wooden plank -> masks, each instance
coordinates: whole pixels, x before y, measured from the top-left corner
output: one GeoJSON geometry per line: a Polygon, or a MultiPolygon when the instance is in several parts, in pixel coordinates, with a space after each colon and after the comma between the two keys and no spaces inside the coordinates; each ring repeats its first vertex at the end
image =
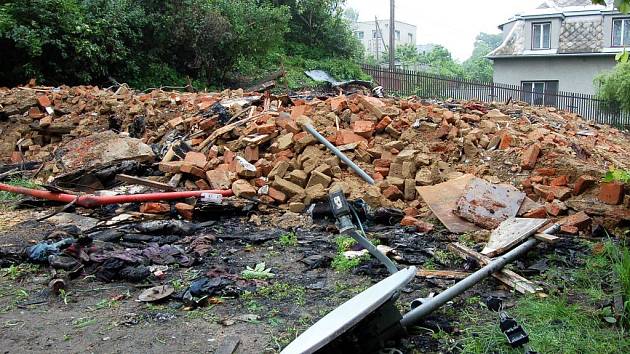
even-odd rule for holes
{"type": "Polygon", "coordinates": [[[122,174],[116,175],[116,180],[129,184],[141,185],[145,186],[164,191],[174,191],[175,189],[174,187],[168,184],[154,181],[148,179],[122,174]]]}
{"type": "MultiPolygon", "coordinates": [[[[492,276],[522,294],[534,294],[543,290],[527,279],[507,269],[503,269],[491,275],[492,276]]],[[[489,264],[492,260],[492,259],[461,244],[457,243],[452,243],[448,245],[448,249],[462,258],[465,259],[473,258],[483,266],[489,264]]]]}
{"type": "Polygon", "coordinates": [[[486,246],[481,253],[489,257],[494,257],[508,251],[523,241],[537,232],[537,230],[549,221],[546,219],[512,218],[503,222],[492,232],[489,240],[486,246]]]}
{"type": "Polygon", "coordinates": [[[432,278],[448,279],[459,280],[463,279],[467,277],[473,273],[467,272],[456,271],[444,270],[429,270],[421,269],[417,271],[416,276],[418,277],[431,279],[432,278]]]}
{"type": "Polygon", "coordinates": [[[559,237],[547,234],[542,233],[538,233],[534,235],[534,238],[542,242],[544,242],[550,244],[555,244],[557,243],[562,239],[559,237]]]}

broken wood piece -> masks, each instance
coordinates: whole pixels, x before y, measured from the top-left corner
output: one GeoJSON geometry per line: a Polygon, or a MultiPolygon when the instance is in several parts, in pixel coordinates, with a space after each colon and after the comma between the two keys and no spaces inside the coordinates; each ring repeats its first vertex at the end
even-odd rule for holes
{"type": "Polygon", "coordinates": [[[240,343],[240,338],[231,336],[224,339],[216,351],[214,351],[214,354],[233,354],[237,350],[240,343]]]}
{"type": "MultiPolygon", "coordinates": [[[[492,276],[522,294],[533,294],[542,291],[542,288],[538,287],[534,283],[510,270],[502,269],[502,270],[491,275],[492,276]]],[[[452,243],[448,245],[448,249],[462,258],[467,259],[471,258],[477,261],[482,267],[492,262],[492,259],[465,246],[459,243],[452,243]]]]}
{"type": "Polygon", "coordinates": [[[538,233],[533,236],[533,237],[538,240],[549,244],[554,244],[558,243],[561,239],[560,237],[542,233],[538,233]]]}
{"type": "Polygon", "coordinates": [[[489,257],[494,257],[505,253],[536,233],[540,228],[549,221],[545,219],[515,218],[511,218],[503,222],[491,233],[489,241],[481,253],[489,257]]]}
{"type": "Polygon", "coordinates": [[[459,280],[463,279],[469,276],[472,273],[466,272],[457,271],[441,270],[429,270],[421,269],[417,271],[416,276],[418,277],[431,279],[432,278],[459,280]]]}
{"type": "Polygon", "coordinates": [[[145,186],[159,190],[166,191],[174,191],[176,188],[168,184],[154,181],[144,178],[136,177],[123,174],[116,175],[116,180],[129,184],[141,185],[145,186]]]}

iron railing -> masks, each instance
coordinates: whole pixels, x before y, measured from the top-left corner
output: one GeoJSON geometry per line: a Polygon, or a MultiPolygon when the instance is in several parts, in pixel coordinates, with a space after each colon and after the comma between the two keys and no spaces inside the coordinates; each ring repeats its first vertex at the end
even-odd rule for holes
{"type": "Polygon", "coordinates": [[[524,101],[536,106],[550,106],[562,110],[576,113],[589,121],[621,127],[630,128],[630,114],[616,109],[611,109],[607,101],[599,99],[594,95],[562,91],[552,92],[535,92],[524,90],[521,86],[488,82],[482,82],[400,69],[391,70],[371,65],[362,65],[363,70],[384,88],[388,93],[403,96],[410,96],[414,95],[424,98],[430,98],[466,100],[476,100],[490,102],[524,101]]]}

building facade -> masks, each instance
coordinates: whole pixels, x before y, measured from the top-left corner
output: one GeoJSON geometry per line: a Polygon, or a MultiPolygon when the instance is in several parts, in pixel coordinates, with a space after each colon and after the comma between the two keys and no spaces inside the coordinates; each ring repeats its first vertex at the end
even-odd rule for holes
{"type": "MultiPolygon", "coordinates": [[[[387,53],[389,45],[389,20],[380,20],[376,21],[366,21],[354,23],[354,34],[364,47],[366,56],[371,56],[375,58],[387,57],[387,53]]],[[[417,26],[398,21],[395,21],[395,38],[396,46],[408,44],[416,45],[417,26]]]]}
{"type": "Polygon", "coordinates": [[[592,5],[591,0],[557,0],[544,2],[537,9],[517,15],[499,27],[503,32],[504,41],[501,46],[487,56],[494,62],[494,82],[522,86],[524,94],[523,100],[533,104],[541,104],[553,94],[562,91],[592,94],[597,91],[593,80],[601,73],[614,68],[616,64],[615,55],[630,45],[630,16],[625,16],[616,11],[611,4],[607,6],[592,5]]]}

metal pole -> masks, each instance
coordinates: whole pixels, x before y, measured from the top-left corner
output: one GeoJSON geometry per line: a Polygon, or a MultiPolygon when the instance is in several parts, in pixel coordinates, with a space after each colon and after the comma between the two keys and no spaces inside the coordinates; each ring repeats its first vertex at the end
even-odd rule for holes
{"type": "Polygon", "coordinates": [[[309,124],[303,124],[303,129],[315,137],[318,141],[326,146],[332,153],[338,157],[348,166],[363,179],[371,185],[375,185],[375,181],[364,171],[351,160],[332,144],[324,137],[313,127],[309,124]]]}
{"type": "MultiPolygon", "coordinates": [[[[401,323],[403,327],[408,327],[413,325],[429,314],[489,276],[503,268],[507,264],[524,254],[534,247],[540,242],[532,238],[506,254],[496,259],[487,265],[438,295],[403,316],[401,323]]],[[[544,231],[545,234],[553,234],[559,229],[560,225],[556,224],[544,231]]]]}
{"type": "Polygon", "coordinates": [[[395,67],[395,0],[390,0],[390,34],[389,57],[389,69],[394,71],[395,67]]]}

